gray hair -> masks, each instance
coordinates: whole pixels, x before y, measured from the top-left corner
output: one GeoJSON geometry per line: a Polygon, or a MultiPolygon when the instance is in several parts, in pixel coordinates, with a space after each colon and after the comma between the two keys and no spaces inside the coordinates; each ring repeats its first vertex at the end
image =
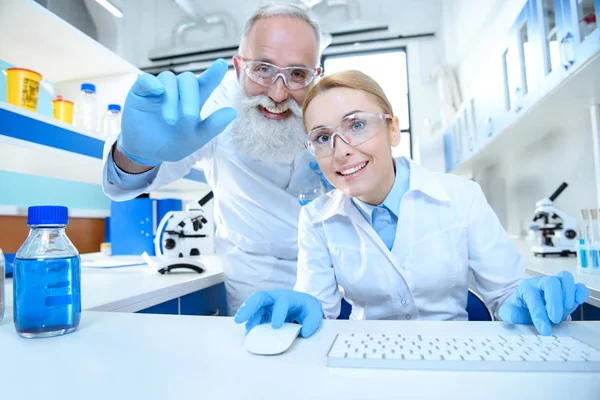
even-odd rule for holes
{"type": "Polygon", "coordinates": [[[242,53],[242,49],[249,33],[254,25],[259,19],[280,16],[284,16],[303,21],[310,25],[314,32],[317,42],[317,48],[320,54],[321,36],[321,29],[319,23],[311,17],[308,11],[304,8],[298,5],[292,4],[279,4],[275,3],[262,6],[255,10],[255,11],[245,24],[239,48],[238,50],[240,55],[242,53]]]}

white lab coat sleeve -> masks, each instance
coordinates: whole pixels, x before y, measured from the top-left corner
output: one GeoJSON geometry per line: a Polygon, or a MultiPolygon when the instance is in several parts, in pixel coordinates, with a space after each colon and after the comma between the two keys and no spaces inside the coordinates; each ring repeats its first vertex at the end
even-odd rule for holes
{"type": "MultiPolygon", "coordinates": [[[[104,193],[114,201],[123,201],[132,199],[143,193],[148,193],[186,176],[198,161],[207,161],[213,154],[218,141],[218,136],[193,154],[177,162],[165,162],[144,174],[134,175],[119,171],[112,158],[112,148],[118,136],[117,134],[107,140],[104,147],[102,182],[104,193]]],[[[236,82],[219,85],[206,102],[201,111],[201,117],[205,118],[218,109],[230,106],[234,103],[236,94],[235,87],[236,82]]],[[[208,163],[203,163],[203,169],[207,169],[208,163]]]]}
{"type": "Polygon", "coordinates": [[[469,266],[473,274],[472,289],[481,296],[487,306],[496,317],[500,307],[515,291],[518,285],[524,277],[525,269],[524,261],[509,238],[494,212],[487,202],[479,185],[474,183],[474,196],[468,218],[468,252],[469,266]]]}
{"type": "Polygon", "coordinates": [[[106,141],[104,149],[104,165],[102,173],[102,185],[104,193],[110,198],[115,201],[124,201],[132,199],[143,193],[148,193],[177,180],[187,175],[195,164],[197,159],[201,159],[212,152],[213,140],[195,153],[177,162],[166,162],[143,174],[138,178],[134,175],[120,171],[120,174],[116,172],[117,167],[112,157],[112,148],[116,139],[116,137],[106,141]],[[123,175],[128,175],[124,180],[123,175]]]}
{"type": "Polygon", "coordinates": [[[339,292],[334,270],[325,239],[318,231],[317,227],[312,222],[312,218],[307,210],[308,206],[301,209],[299,222],[298,241],[299,249],[297,271],[297,279],[294,290],[310,294],[320,300],[323,308],[325,318],[330,319],[334,319],[339,316],[341,309],[341,297],[339,292]]]}

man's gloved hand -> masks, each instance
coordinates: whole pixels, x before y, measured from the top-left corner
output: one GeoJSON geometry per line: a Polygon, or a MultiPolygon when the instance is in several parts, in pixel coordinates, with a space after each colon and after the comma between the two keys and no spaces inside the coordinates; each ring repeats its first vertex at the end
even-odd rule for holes
{"type": "Polygon", "coordinates": [[[177,76],[170,72],[162,72],[156,77],[147,73],[139,76],[127,95],[122,118],[122,131],[117,140],[118,149],[132,161],[140,165],[155,166],[166,161],[179,161],[198,150],[226,128],[237,115],[234,109],[226,108],[216,111],[204,120],[200,120],[200,111],[211,94],[220,83],[227,71],[227,63],[223,60],[218,60],[197,78],[192,72],[185,72],[177,76]]]}
{"type": "Polygon", "coordinates": [[[312,170],[318,173],[324,188],[326,192],[328,192],[334,189],[336,188],[327,180],[327,179],[322,172],[317,162],[315,161],[311,161],[309,165],[312,170]]]}
{"type": "Polygon", "coordinates": [[[555,276],[547,276],[524,279],[518,286],[515,294],[498,311],[499,318],[508,323],[519,324],[533,324],[541,335],[551,335],[551,323],[558,324],[566,318],[581,304],[589,297],[589,290],[581,283],[575,284],[573,276],[568,272],[562,271],[555,276]]]}
{"type": "Polygon", "coordinates": [[[318,329],[322,322],[323,316],[323,310],[320,301],[316,298],[308,294],[286,289],[268,291],[260,291],[253,294],[248,298],[237,312],[234,318],[235,323],[241,323],[246,322],[246,333],[248,333],[254,326],[265,323],[271,322],[273,329],[279,329],[286,322],[297,322],[302,325],[300,335],[305,338],[309,337],[318,329]]]}

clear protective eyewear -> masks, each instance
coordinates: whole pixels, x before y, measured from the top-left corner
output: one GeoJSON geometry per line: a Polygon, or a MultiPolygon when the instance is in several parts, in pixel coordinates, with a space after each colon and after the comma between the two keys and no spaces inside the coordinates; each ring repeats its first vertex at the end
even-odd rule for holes
{"type": "Polygon", "coordinates": [[[358,112],[345,117],[334,127],[328,126],[316,128],[307,133],[307,140],[306,147],[316,156],[321,157],[331,155],[334,149],[335,136],[337,136],[347,144],[355,147],[365,142],[373,137],[379,132],[383,122],[392,120],[393,116],[389,114],[365,112],[358,112]]]}
{"type": "Polygon", "coordinates": [[[244,69],[249,78],[260,85],[266,87],[273,85],[280,76],[286,87],[293,90],[302,88],[308,86],[316,77],[320,75],[321,71],[320,67],[314,69],[303,67],[287,67],[283,68],[267,62],[246,60],[242,58],[244,69]]]}

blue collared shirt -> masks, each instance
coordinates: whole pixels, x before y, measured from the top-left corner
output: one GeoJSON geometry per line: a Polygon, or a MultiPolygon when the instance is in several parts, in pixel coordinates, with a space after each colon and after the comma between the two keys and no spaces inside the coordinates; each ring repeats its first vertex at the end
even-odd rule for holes
{"type": "Polygon", "coordinates": [[[394,183],[383,203],[377,206],[370,205],[355,198],[351,199],[361,213],[370,224],[385,244],[391,250],[393,246],[396,234],[401,200],[409,188],[410,165],[401,158],[396,160],[396,171],[394,183]]]}

